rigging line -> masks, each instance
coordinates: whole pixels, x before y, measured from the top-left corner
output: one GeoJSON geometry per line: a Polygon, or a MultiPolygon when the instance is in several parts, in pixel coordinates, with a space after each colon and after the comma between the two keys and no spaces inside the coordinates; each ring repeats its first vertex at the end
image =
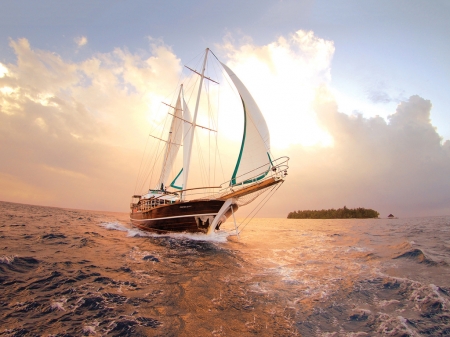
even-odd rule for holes
{"type": "MultiPolygon", "coordinates": [[[[222,181],[223,181],[227,180],[225,179],[224,168],[221,159],[219,148],[219,124],[220,102],[220,97],[222,90],[222,86],[219,86],[217,98],[217,105],[218,109],[215,124],[217,125],[216,130],[217,128],[217,132],[215,135],[215,150],[214,154],[215,158],[214,171],[214,180],[215,182],[216,172],[217,158],[218,156],[221,171],[222,175],[222,181]]],[[[212,62],[211,61],[212,67],[216,73],[217,78],[219,78],[218,73],[220,73],[225,80],[227,80],[225,76],[224,75],[224,70],[222,66],[216,67],[216,63],[212,62]]],[[[220,62],[215,55],[213,56],[220,62]]],[[[227,84],[231,87],[229,83],[227,84]]]]}
{"type": "MultiPolygon", "coordinates": [[[[224,167],[223,166],[221,159],[219,148],[219,142],[218,144],[219,137],[218,139],[219,128],[217,127],[216,140],[216,149],[215,154],[217,159],[217,155],[218,156],[219,160],[219,162],[222,174],[222,181],[225,181],[224,167]]],[[[219,88],[218,106],[220,106],[220,90],[219,88]]],[[[219,117],[219,113],[217,116],[217,125],[218,123],[219,117]]]]}
{"type": "Polygon", "coordinates": [[[145,163],[144,162],[144,167],[140,181],[140,190],[143,190],[145,184],[148,177],[150,173],[150,169],[151,163],[155,157],[156,155],[156,150],[154,147],[153,151],[150,150],[148,157],[145,163]]]}
{"type": "MultiPolygon", "coordinates": [[[[211,138],[211,134],[209,131],[208,136],[208,170],[207,174],[208,184],[210,187],[211,183],[211,138]]],[[[212,127],[211,126],[211,114],[212,109],[210,99],[210,86],[208,82],[207,86],[207,90],[204,91],[207,92],[208,120],[208,126],[212,127]]]]}
{"type": "MultiPolygon", "coordinates": [[[[276,186],[275,184],[270,190],[267,190],[262,193],[269,191],[259,202],[253,209],[244,219],[241,223],[242,224],[239,224],[238,228],[243,225],[245,226],[246,225],[245,222],[255,211],[259,206],[262,203],[269,197],[270,197],[271,194],[270,194],[276,186]]],[[[252,217],[253,218],[254,214],[252,217]]]]}
{"type": "Polygon", "coordinates": [[[159,157],[158,153],[159,149],[159,146],[157,146],[154,151],[153,154],[149,159],[147,163],[147,175],[143,177],[141,184],[142,184],[140,188],[142,191],[143,189],[146,184],[148,180],[149,185],[152,178],[154,166],[151,168],[152,163],[155,163],[158,159],[159,157]],[[149,178],[150,176],[150,180],[149,178]]]}
{"type": "MultiPolygon", "coordinates": [[[[270,196],[270,198],[267,198],[263,205],[258,209],[252,217],[244,226],[239,232],[240,234],[244,229],[262,208],[273,195],[274,195],[284,182],[284,180],[275,190],[273,189],[269,192],[270,196]]],[[[239,226],[238,227],[239,229],[239,226]]]]}
{"type": "MultiPolygon", "coordinates": [[[[188,83],[184,83],[185,89],[191,88],[190,87],[190,82],[191,84],[194,77],[191,72],[185,72],[186,68],[185,70],[184,65],[181,70],[181,74],[185,74],[184,77],[187,82],[188,83]]],[[[201,62],[203,58],[202,55],[205,53],[203,52],[200,53],[188,61],[187,64],[193,64],[195,68],[198,67],[201,62]]],[[[196,79],[195,80],[199,77],[195,76],[196,79]]]]}
{"type": "MultiPolygon", "coordinates": [[[[205,76],[203,76],[203,78],[213,82],[217,84],[221,84],[220,83],[214,80],[209,77],[205,76]]],[[[197,74],[201,76],[201,73],[200,73],[193,69],[185,65],[186,68],[197,74]]]]}
{"type": "Polygon", "coordinates": [[[218,156],[221,169],[222,175],[223,176],[222,180],[225,181],[226,178],[225,177],[223,164],[221,158],[217,136],[217,133],[216,135],[216,152],[218,156]]]}
{"type": "MultiPolygon", "coordinates": [[[[204,148],[203,148],[201,152],[201,157],[203,173],[203,179],[205,184],[208,183],[209,183],[208,170],[208,166],[207,159],[204,148]]],[[[207,142],[206,141],[204,142],[206,147],[208,146],[207,142]]]]}
{"type": "Polygon", "coordinates": [[[146,143],[142,155],[139,168],[138,173],[136,180],[134,189],[134,193],[132,194],[136,194],[136,193],[138,182],[141,172],[142,165],[143,159],[145,155],[149,139],[149,137],[147,137],[146,143]]]}
{"type": "Polygon", "coordinates": [[[165,103],[163,100],[161,103],[169,107],[175,109],[173,110],[177,110],[181,111],[183,109],[178,109],[174,106],[170,105],[172,104],[165,103]]]}
{"type": "Polygon", "coordinates": [[[203,184],[207,185],[207,181],[205,181],[206,173],[206,165],[204,161],[203,154],[203,152],[201,148],[201,142],[200,142],[198,133],[195,134],[198,146],[197,147],[196,146],[198,155],[200,170],[200,177],[202,181],[203,184]]]}
{"type": "MultiPolygon", "coordinates": [[[[151,185],[153,177],[153,173],[155,170],[155,166],[163,152],[164,152],[164,147],[157,155],[153,164],[153,166],[151,170],[151,175],[149,174],[146,179],[143,183],[144,185],[147,180],[148,180],[149,188],[148,186],[149,190],[151,188],[150,183],[151,185]],[[148,179],[149,177],[150,175],[150,179],[148,179]]],[[[144,187],[143,185],[142,187],[144,187]]]]}
{"type": "MultiPolygon", "coordinates": [[[[142,189],[149,175],[150,174],[145,175],[143,170],[142,168],[142,164],[145,156],[145,152],[148,144],[149,138],[147,136],[147,140],[143,155],[141,159],[141,162],[139,171],[135,186],[135,194],[136,192],[137,186],[141,184],[142,183],[141,189],[142,189]],[[142,180],[142,182],[139,181],[142,180]]],[[[173,98],[169,101],[173,101],[173,100],[177,92],[177,88],[179,87],[183,77],[182,71],[178,77],[177,85],[173,91],[169,94],[165,97],[167,97],[171,96],[173,98]]],[[[151,156],[149,152],[149,156],[147,164],[144,161],[144,168],[149,168],[150,166],[152,156],[151,156]]],[[[150,130],[150,135],[152,134],[155,128],[152,128],[152,130],[150,130]]],[[[157,116],[160,109],[161,105],[159,105],[158,107],[157,116]]],[[[151,180],[153,176],[153,172],[151,172],[151,179],[150,177],[151,180]]]]}
{"type": "MultiPolygon", "coordinates": [[[[141,174],[140,177],[138,185],[141,185],[141,189],[143,189],[144,185],[145,185],[147,180],[150,175],[153,176],[153,172],[150,168],[157,151],[158,151],[159,147],[159,143],[158,142],[158,147],[154,150],[152,155],[152,151],[148,153],[148,157],[144,163],[144,166],[141,174]],[[147,172],[147,174],[144,173],[147,172]]],[[[151,136],[154,131],[160,128],[164,130],[167,120],[167,118],[163,118],[158,122],[156,126],[152,127],[149,135],[151,136]]],[[[156,115],[158,115],[162,105],[160,103],[157,110],[156,115]]],[[[177,90],[174,90],[173,93],[175,94],[177,90]]]]}
{"type": "MultiPolygon", "coordinates": [[[[211,133],[208,133],[208,184],[211,185],[211,133]]],[[[208,99],[208,105],[209,103],[209,97],[208,99]]],[[[210,117],[209,120],[211,119],[210,117]]]]}
{"type": "Polygon", "coordinates": [[[166,143],[170,145],[173,145],[171,144],[175,145],[182,146],[182,144],[180,144],[168,141],[165,140],[151,135],[149,135],[149,136],[161,141],[166,143]]]}
{"type": "Polygon", "coordinates": [[[220,61],[218,58],[210,48],[209,51],[211,54],[212,52],[212,54],[217,60],[217,61],[221,62],[220,61]]]}
{"type": "MultiPolygon", "coordinates": [[[[219,98],[221,90],[221,86],[213,86],[218,89],[216,89],[217,95],[215,96],[217,100],[217,109],[215,112],[213,109],[213,105],[209,96],[208,98],[210,121],[213,127],[218,131],[219,123],[220,104],[219,98]]],[[[210,172],[209,177],[213,179],[214,183],[216,181],[217,159],[216,151],[218,135],[218,132],[217,132],[214,138],[216,147],[211,146],[211,134],[209,140],[209,158],[210,172]],[[211,160],[211,151],[213,157],[211,160]],[[211,175],[211,165],[212,167],[212,173],[211,175]]],[[[211,77],[213,76],[219,78],[217,70],[216,63],[213,58],[209,60],[210,68],[209,66],[210,73],[212,73],[211,77]]]]}
{"type": "MultiPolygon", "coordinates": [[[[149,187],[150,189],[150,185],[153,178],[153,173],[155,170],[155,166],[157,162],[160,155],[164,152],[165,146],[163,146],[162,150],[161,148],[161,153],[156,157],[154,163],[153,161],[153,166],[151,169],[151,173],[149,183],[149,187]]],[[[163,127],[161,130],[160,138],[162,138],[164,131],[166,128],[166,126],[168,118],[165,118],[163,127]]],[[[159,148],[161,143],[158,143],[157,152],[158,154],[159,148]]],[[[162,164],[164,165],[164,160],[162,164]]]]}
{"type": "Polygon", "coordinates": [[[194,83],[193,83],[191,88],[188,88],[190,89],[185,91],[188,92],[189,92],[189,97],[188,95],[187,103],[189,103],[191,99],[194,94],[195,89],[198,85],[198,81],[200,81],[200,78],[198,78],[197,75],[194,81],[194,83]]]}
{"type": "MultiPolygon", "coordinates": [[[[192,125],[193,123],[186,120],[180,117],[173,115],[175,114],[168,113],[168,114],[173,116],[173,117],[181,120],[192,125]]],[[[205,127],[198,124],[194,125],[197,127],[199,127],[205,129],[206,129],[213,132],[217,132],[217,131],[210,128],[205,127]]]]}
{"type": "MultiPolygon", "coordinates": [[[[155,168],[157,161],[158,163],[159,158],[164,151],[164,145],[162,148],[160,153],[160,142],[158,142],[155,153],[155,160],[153,161],[153,165],[151,168],[149,173],[146,178],[143,182],[143,185],[144,185],[148,178],[150,177],[149,182],[149,189],[153,178],[153,173],[155,172],[155,168]]],[[[161,131],[161,137],[166,125],[167,121],[167,117],[164,122],[164,125],[162,130],[161,131]]],[[[151,164],[149,161],[149,166],[151,166],[151,164]]],[[[144,186],[142,186],[143,189],[144,186]]]]}
{"type": "MultiPolygon", "coordinates": [[[[267,147],[265,139],[261,134],[255,123],[251,117],[252,116],[248,114],[249,119],[252,124],[253,124],[255,128],[258,133],[264,144],[267,148],[266,151],[270,151],[270,142],[267,147]]],[[[227,82],[231,87],[235,89],[235,91],[239,97],[241,97],[239,91],[236,87],[235,88],[234,82],[232,86],[228,80],[229,77],[231,81],[232,81],[228,74],[224,69],[223,72],[227,74],[226,75],[225,77],[227,82]]],[[[247,88],[247,90],[248,92],[253,99],[253,96],[247,88]]],[[[255,101],[257,107],[259,111],[260,109],[259,106],[255,101]]],[[[265,122],[264,116],[263,118],[264,122],[265,122]]],[[[270,137],[269,135],[269,139],[270,141],[270,137]]],[[[243,86],[246,88],[248,87],[243,86]]],[[[262,115],[262,112],[260,111],[261,113],[262,115]]]]}
{"type": "Polygon", "coordinates": [[[269,192],[255,207],[250,213],[243,221],[238,227],[238,228],[243,225],[244,226],[243,228],[250,222],[259,211],[267,202],[273,195],[276,191],[282,184],[284,181],[277,186],[275,184],[274,186],[269,192]],[[250,218],[246,224],[244,224],[247,219],[253,212],[255,212],[251,218],[250,218]],[[259,206],[260,205],[262,206],[256,211],[255,211],[259,206]],[[262,205],[260,204],[263,203],[262,205]]]}
{"type": "Polygon", "coordinates": [[[200,52],[188,61],[187,64],[191,63],[192,61],[192,64],[194,60],[200,60],[200,62],[203,57],[204,53],[204,51],[202,51],[200,52]]]}
{"type": "Polygon", "coordinates": [[[142,177],[144,171],[143,170],[143,165],[144,159],[146,155],[147,147],[149,141],[149,137],[147,137],[145,144],[144,150],[142,153],[141,161],[139,167],[138,173],[136,179],[134,190],[134,194],[138,193],[136,192],[138,188],[137,186],[138,186],[142,177]]]}
{"type": "MultiPolygon", "coordinates": [[[[142,180],[142,185],[145,184],[145,171],[149,169],[148,168],[149,164],[147,163],[147,158],[144,162],[145,154],[145,150],[143,156],[143,162],[144,164],[143,168],[141,163],[141,169],[138,175],[136,186],[140,185],[142,180]]],[[[150,133],[151,134],[153,133],[153,129],[154,130],[161,125],[162,121],[160,121],[157,125],[156,127],[151,128],[150,133]]],[[[161,105],[158,105],[156,115],[159,115],[159,112],[161,108],[161,105]]],[[[148,160],[150,160],[152,156],[150,151],[148,154],[149,157],[148,160]]],[[[147,141],[146,146],[148,145],[149,137],[147,137],[147,141]]]]}
{"type": "MultiPolygon", "coordinates": [[[[264,146],[265,144],[265,148],[267,147],[266,151],[270,151],[270,144],[267,145],[265,139],[261,134],[259,129],[257,128],[255,123],[249,114],[248,117],[250,117],[249,120],[251,122],[258,133],[263,142],[264,146]]],[[[231,85],[229,76],[223,68],[222,66],[223,71],[222,72],[227,75],[224,76],[225,80],[231,88],[234,93],[239,97],[240,97],[240,95],[238,90],[234,85],[231,85]]],[[[213,54],[219,62],[220,62],[217,57],[213,54]]],[[[249,90],[250,95],[253,97],[250,92],[249,90]]],[[[259,106],[256,104],[258,107],[259,110],[259,106]]]]}

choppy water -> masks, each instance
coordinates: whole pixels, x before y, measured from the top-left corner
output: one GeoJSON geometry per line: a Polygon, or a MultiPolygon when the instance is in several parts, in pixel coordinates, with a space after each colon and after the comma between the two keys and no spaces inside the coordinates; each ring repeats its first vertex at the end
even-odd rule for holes
{"type": "Polygon", "coordinates": [[[126,214],[71,210],[6,203],[0,203],[0,336],[275,336],[450,336],[449,296],[450,292],[450,217],[415,218],[388,220],[312,220],[256,219],[246,227],[239,242],[235,236],[217,235],[205,241],[202,235],[150,235],[129,227],[126,214]]]}

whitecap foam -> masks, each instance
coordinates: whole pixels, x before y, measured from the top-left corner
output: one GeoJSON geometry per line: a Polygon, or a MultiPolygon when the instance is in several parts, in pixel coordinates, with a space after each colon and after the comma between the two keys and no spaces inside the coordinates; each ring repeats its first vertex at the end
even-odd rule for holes
{"type": "Polygon", "coordinates": [[[62,302],[52,302],[51,305],[52,310],[65,311],[64,307],[62,302]]]}
{"type": "Polygon", "coordinates": [[[95,327],[96,326],[84,326],[83,329],[83,333],[86,334],[96,334],[95,327]]]}
{"type": "Polygon", "coordinates": [[[124,226],[124,225],[117,222],[107,222],[105,223],[101,223],[100,225],[105,228],[111,230],[115,230],[122,231],[126,232],[130,230],[130,229],[124,226]]]}
{"type": "Polygon", "coordinates": [[[201,233],[171,233],[167,236],[174,238],[187,239],[197,241],[203,241],[214,242],[223,243],[227,241],[227,237],[229,236],[229,232],[213,232],[212,234],[208,235],[201,233]]]}
{"type": "Polygon", "coordinates": [[[134,227],[130,228],[120,223],[116,222],[108,222],[99,224],[103,227],[109,230],[116,230],[120,231],[127,232],[127,237],[169,237],[177,239],[185,239],[197,241],[204,241],[222,243],[227,242],[227,237],[231,234],[228,232],[224,232],[220,231],[211,233],[213,234],[208,235],[201,233],[171,233],[161,234],[146,232],[134,227]]]}
{"type": "Polygon", "coordinates": [[[349,246],[346,250],[346,252],[356,251],[357,252],[367,252],[368,250],[367,248],[363,247],[353,246],[349,246]]]}
{"type": "Polygon", "coordinates": [[[15,256],[7,256],[5,255],[0,257],[0,264],[6,264],[10,265],[14,261],[17,256],[13,255],[15,256]]]}

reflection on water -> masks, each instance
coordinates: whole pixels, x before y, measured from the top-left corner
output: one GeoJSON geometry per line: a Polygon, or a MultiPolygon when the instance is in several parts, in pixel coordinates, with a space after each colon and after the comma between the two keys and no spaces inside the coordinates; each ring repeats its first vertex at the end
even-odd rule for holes
{"type": "MultiPolygon", "coordinates": [[[[71,210],[6,203],[0,204],[0,336],[78,336],[82,335],[115,336],[306,336],[438,336],[450,334],[449,295],[449,281],[450,217],[441,217],[387,220],[314,220],[256,219],[243,231],[240,240],[223,232],[210,238],[202,235],[182,234],[161,236],[142,232],[129,226],[126,214],[71,210]]],[[[226,224],[230,230],[234,225],[226,224]]]]}

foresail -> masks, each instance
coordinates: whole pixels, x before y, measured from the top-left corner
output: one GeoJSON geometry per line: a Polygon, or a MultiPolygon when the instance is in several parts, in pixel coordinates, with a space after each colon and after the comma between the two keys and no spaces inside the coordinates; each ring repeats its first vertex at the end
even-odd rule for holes
{"type": "MultiPolygon", "coordinates": [[[[183,169],[188,168],[190,159],[190,149],[192,145],[191,143],[193,139],[192,134],[193,130],[192,119],[190,111],[186,102],[183,95],[182,99],[183,109],[183,169]]],[[[182,182],[182,188],[186,190],[188,175],[187,177],[186,172],[183,172],[179,180],[182,182]]]]}
{"type": "Polygon", "coordinates": [[[165,147],[165,150],[160,178],[158,182],[157,188],[164,186],[168,183],[168,179],[173,167],[180,145],[182,137],[182,114],[181,95],[181,91],[175,107],[173,112],[173,116],[170,128],[169,133],[165,147]]]}
{"type": "Polygon", "coordinates": [[[250,93],[244,85],[231,69],[226,66],[225,64],[221,63],[227,73],[238,91],[242,101],[244,113],[244,128],[241,146],[236,165],[231,178],[230,185],[234,185],[245,184],[260,180],[265,177],[271,168],[270,147],[270,136],[266,122],[259,108],[250,93]]]}

